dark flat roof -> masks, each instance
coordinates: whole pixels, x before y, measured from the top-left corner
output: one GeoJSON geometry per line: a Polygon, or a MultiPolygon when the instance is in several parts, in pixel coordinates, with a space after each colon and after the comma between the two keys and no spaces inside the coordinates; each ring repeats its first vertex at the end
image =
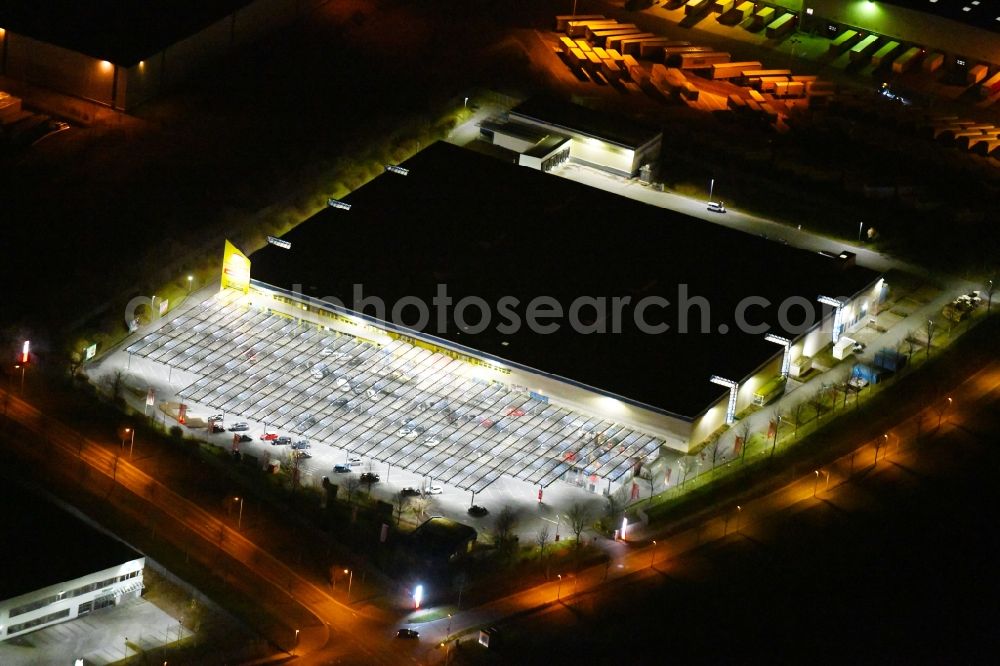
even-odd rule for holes
{"type": "Polygon", "coordinates": [[[123,66],[131,66],[176,42],[195,33],[252,1],[249,0],[17,0],[0,1],[0,27],[35,39],[53,44],[123,66]]]}
{"type": "Polygon", "coordinates": [[[655,138],[661,131],[623,117],[600,112],[578,105],[547,97],[535,97],[521,103],[510,111],[511,118],[523,117],[531,119],[570,131],[572,131],[630,148],[635,149],[645,145],[655,138]]]}
{"type": "Polygon", "coordinates": [[[0,543],[6,544],[0,551],[0,600],[5,600],[52,585],[69,581],[137,559],[143,556],[122,542],[99,531],[77,517],[53,504],[47,499],[20,487],[8,478],[0,478],[0,504],[4,509],[4,516],[0,524],[0,543]]]}
{"type": "MultiPolygon", "coordinates": [[[[335,297],[351,308],[353,283],[363,283],[365,295],[379,295],[391,305],[403,296],[418,296],[429,303],[442,282],[456,303],[464,296],[480,296],[493,305],[505,294],[520,299],[520,315],[532,297],[555,296],[565,307],[580,295],[641,298],[658,294],[676,305],[679,284],[687,284],[690,296],[704,296],[711,304],[711,330],[726,322],[731,333],[677,333],[678,307],[666,310],[667,334],[651,335],[638,332],[627,309],[622,334],[578,334],[565,324],[554,334],[537,334],[525,328],[506,336],[495,329],[502,321],[494,307],[494,323],[479,335],[462,334],[451,322],[445,334],[424,330],[456,343],[686,417],[696,417],[727,390],[708,381],[712,373],[741,380],[781,350],[759,334],[737,333],[732,312],[742,296],[760,295],[774,303],[766,318],[776,325],[777,304],[789,295],[800,295],[814,303],[817,295],[852,296],[877,278],[876,272],[857,267],[841,270],[835,260],[785,246],[447,144],[437,142],[407,161],[408,176],[385,173],[347,197],[352,210],[325,209],[286,235],[292,249],[267,246],[252,255],[252,278],[287,290],[300,283],[304,294],[318,298],[335,297]]],[[[663,310],[653,306],[647,316],[654,321],[663,310]]],[[[476,310],[471,310],[466,321],[476,322],[476,310]]],[[[694,309],[692,329],[701,321],[694,309]]]]}
{"type": "Polygon", "coordinates": [[[1000,32],[1000,0],[980,0],[974,3],[970,0],[942,0],[938,2],[932,2],[928,0],[885,0],[890,4],[920,11],[925,13],[950,19],[996,32],[1000,32]]]}

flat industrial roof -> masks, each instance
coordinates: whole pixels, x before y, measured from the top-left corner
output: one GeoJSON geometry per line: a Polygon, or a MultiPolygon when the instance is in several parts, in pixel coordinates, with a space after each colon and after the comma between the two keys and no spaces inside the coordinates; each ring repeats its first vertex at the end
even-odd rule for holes
{"type": "Polygon", "coordinates": [[[34,0],[30,2],[0,2],[0,28],[53,44],[123,66],[131,66],[172,44],[195,33],[252,1],[250,0],[144,0],[140,2],[117,0],[88,0],[81,2],[67,2],[60,0],[34,0]]]}
{"type": "Polygon", "coordinates": [[[0,538],[6,545],[0,552],[0,566],[5,573],[0,579],[0,600],[5,600],[113,567],[143,556],[122,542],[100,531],[42,497],[22,488],[5,478],[0,485],[0,506],[4,506],[4,520],[0,522],[0,538]]]}
{"type": "MultiPolygon", "coordinates": [[[[858,267],[844,268],[836,261],[527,168],[515,166],[450,144],[435,143],[404,163],[410,175],[384,173],[347,197],[351,210],[325,209],[283,237],[292,244],[289,250],[270,245],[251,255],[253,279],[288,290],[301,283],[303,294],[317,298],[335,297],[351,308],[354,283],[364,284],[364,294],[381,296],[390,306],[404,296],[417,296],[430,304],[441,282],[456,303],[464,296],[479,296],[494,305],[493,323],[480,334],[462,333],[450,320],[446,332],[428,329],[423,332],[520,364],[633,400],[682,417],[695,418],[723,395],[726,389],[708,381],[712,374],[742,380],[780,350],[761,335],[737,332],[733,312],[743,296],[763,296],[774,304],[768,311],[754,310],[752,321],[767,320],[779,335],[792,336],[777,326],[777,303],[795,294],[815,303],[817,295],[852,296],[879,277],[874,271],[858,267]],[[703,296],[711,304],[711,333],[678,333],[678,307],[648,309],[647,320],[661,319],[672,327],[662,335],[643,334],[632,324],[632,310],[626,310],[621,334],[576,334],[564,320],[556,333],[538,334],[525,327],[505,335],[495,327],[504,321],[494,307],[502,296],[517,297],[522,318],[526,303],[537,296],[555,296],[566,310],[576,296],[632,297],[660,296],[677,305],[680,284],[686,284],[689,296],[703,296]],[[725,323],[730,333],[716,332],[725,323]]],[[[700,318],[694,308],[691,329],[699,329],[700,318]]],[[[477,311],[471,309],[466,321],[475,324],[477,311]]]]}
{"type": "Polygon", "coordinates": [[[652,128],[623,117],[600,112],[578,105],[548,97],[534,97],[514,107],[510,112],[511,117],[530,119],[560,128],[570,132],[575,132],[633,149],[638,149],[653,140],[662,132],[658,129],[652,128]]]}
{"type": "Polygon", "coordinates": [[[915,3],[910,0],[887,0],[888,3],[957,21],[996,32],[1000,32],[1000,0],[980,0],[976,2],[967,1],[961,2],[937,2],[933,0],[929,2],[915,3]]]}

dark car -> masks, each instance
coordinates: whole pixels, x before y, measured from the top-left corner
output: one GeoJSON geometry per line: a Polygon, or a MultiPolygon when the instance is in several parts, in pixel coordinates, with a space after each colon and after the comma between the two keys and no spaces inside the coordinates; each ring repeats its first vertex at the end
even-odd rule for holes
{"type": "Polygon", "coordinates": [[[271,441],[272,446],[284,445],[288,445],[292,443],[292,439],[287,436],[279,436],[271,441]]]}
{"type": "Polygon", "coordinates": [[[469,515],[476,517],[480,517],[485,516],[489,513],[486,508],[478,505],[474,505],[469,507],[467,511],[469,515]]]}
{"type": "Polygon", "coordinates": [[[220,433],[225,432],[225,429],[221,423],[212,422],[209,427],[209,431],[214,434],[215,433],[220,433]]]}
{"type": "Polygon", "coordinates": [[[363,472],[360,477],[361,482],[369,484],[379,482],[380,478],[379,474],[372,472],[363,472]]]}
{"type": "Polygon", "coordinates": [[[240,432],[249,430],[249,425],[245,422],[238,422],[232,424],[228,429],[229,431],[234,432],[240,432]]]}
{"type": "Polygon", "coordinates": [[[403,628],[398,630],[396,634],[396,638],[409,639],[419,639],[419,632],[415,630],[407,628],[403,628]]]}
{"type": "Polygon", "coordinates": [[[298,440],[291,445],[291,448],[297,450],[309,449],[311,446],[307,440],[298,440]]]}
{"type": "Polygon", "coordinates": [[[407,486],[401,489],[400,493],[404,496],[419,496],[422,494],[420,490],[414,487],[407,486]]]}
{"type": "Polygon", "coordinates": [[[239,442],[249,442],[253,441],[252,437],[248,435],[244,434],[243,435],[239,435],[239,442]]]}
{"type": "Polygon", "coordinates": [[[336,464],[333,469],[334,473],[350,473],[352,470],[350,466],[345,464],[336,464]]]}

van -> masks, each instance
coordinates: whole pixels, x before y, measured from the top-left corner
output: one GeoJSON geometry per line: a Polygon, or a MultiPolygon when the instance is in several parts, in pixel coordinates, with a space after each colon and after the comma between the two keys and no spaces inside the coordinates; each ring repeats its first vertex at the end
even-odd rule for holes
{"type": "Polygon", "coordinates": [[[723,201],[709,201],[706,209],[712,212],[723,213],[727,212],[723,201]]]}

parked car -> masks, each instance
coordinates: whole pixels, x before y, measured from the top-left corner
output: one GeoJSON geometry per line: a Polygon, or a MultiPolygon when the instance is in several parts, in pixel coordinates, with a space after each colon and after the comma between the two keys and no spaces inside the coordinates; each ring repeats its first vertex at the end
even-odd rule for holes
{"type": "Polygon", "coordinates": [[[442,494],[443,490],[442,486],[433,484],[424,489],[424,493],[428,495],[433,495],[442,494]]]}
{"type": "Polygon", "coordinates": [[[718,201],[720,202],[710,201],[707,206],[707,210],[711,212],[723,213],[727,212],[725,207],[724,202],[718,201]]]}
{"type": "Polygon", "coordinates": [[[210,416],[207,418],[207,422],[210,423],[216,422],[220,422],[224,420],[222,414],[217,414],[210,416]]]}
{"type": "Polygon", "coordinates": [[[291,448],[297,450],[309,449],[311,446],[308,441],[303,439],[304,440],[299,440],[295,442],[291,445],[291,448]]]}
{"type": "Polygon", "coordinates": [[[245,442],[249,442],[253,441],[251,436],[244,434],[243,435],[239,435],[238,441],[242,443],[245,442]]]}
{"type": "Polygon", "coordinates": [[[335,473],[349,473],[352,471],[350,466],[342,464],[338,464],[334,466],[333,471],[335,473]]]}
{"type": "Polygon", "coordinates": [[[209,429],[208,427],[210,433],[220,433],[225,432],[225,429],[221,423],[214,422],[210,422],[209,429]]]}
{"type": "Polygon", "coordinates": [[[380,478],[379,474],[372,472],[363,472],[360,477],[361,482],[369,484],[380,482],[380,478]]]}
{"type": "Polygon", "coordinates": [[[469,507],[467,511],[469,515],[476,517],[481,517],[485,516],[489,513],[486,508],[478,505],[474,505],[469,507]]]}
{"type": "Polygon", "coordinates": [[[262,441],[271,441],[275,440],[280,436],[276,433],[272,433],[266,432],[261,434],[259,439],[262,441]]]}
{"type": "Polygon", "coordinates": [[[292,443],[292,439],[287,436],[280,436],[270,441],[273,446],[285,445],[289,445],[292,443]]]}
{"type": "Polygon", "coordinates": [[[227,429],[231,432],[241,432],[249,430],[249,425],[245,422],[235,422],[227,429]]]}
{"type": "Polygon", "coordinates": [[[408,486],[401,489],[400,493],[404,496],[421,496],[421,491],[413,486],[408,486]]]}
{"type": "Polygon", "coordinates": [[[307,459],[312,457],[308,452],[301,450],[295,450],[292,454],[294,458],[301,459],[307,459]]]}
{"type": "Polygon", "coordinates": [[[415,630],[407,628],[402,628],[404,629],[399,629],[396,633],[396,638],[407,639],[419,639],[419,632],[415,630]]]}

